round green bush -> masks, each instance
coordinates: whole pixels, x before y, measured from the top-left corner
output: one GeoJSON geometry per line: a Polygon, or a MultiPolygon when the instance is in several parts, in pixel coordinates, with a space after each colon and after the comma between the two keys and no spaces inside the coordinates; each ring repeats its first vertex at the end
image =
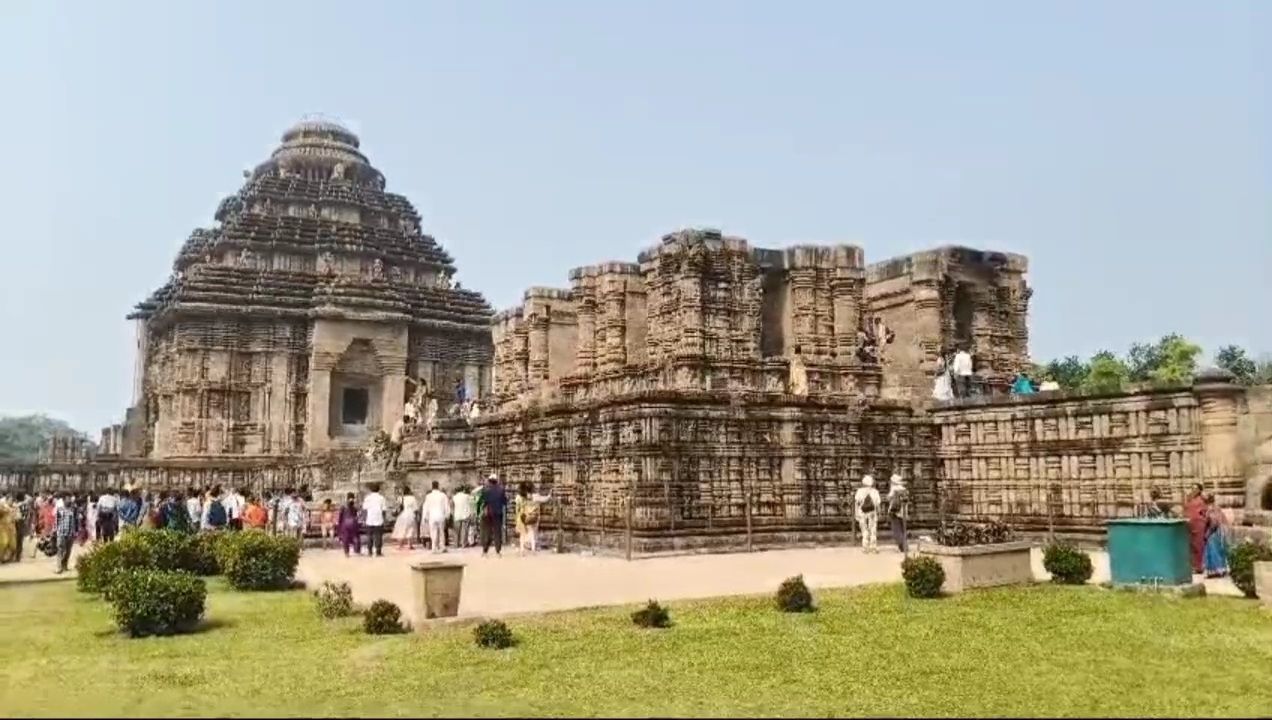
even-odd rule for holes
{"type": "Polygon", "coordinates": [[[400,608],[395,604],[387,600],[381,599],[372,603],[363,615],[363,629],[366,634],[379,635],[401,634],[407,631],[408,627],[403,623],[400,608]]]}
{"type": "Polygon", "coordinates": [[[137,542],[125,542],[122,538],[114,542],[98,544],[77,558],[76,562],[77,578],[77,588],[82,592],[98,594],[107,594],[116,575],[125,571],[150,568],[152,563],[150,550],[147,545],[137,542]]]}
{"type": "Polygon", "coordinates": [[[651,599],[645,607],[632,613],[631,618],[633,623],[639,627],[650,629],[662,629],[672,626],[668,610],[656,601],[651,599]]]}
{"type": "Polygon", "coordinates": [[[480,647],[488,649],[504,649],[512,647],[515,643],[515,638],[509,627],[502,620],[486,620],[474,628],[474,642],[480,647]]]}
{"type": "Polygon", "coordinates": [[[940,562],[929,556],[919,555],[906,558],[902,564],[903,579],[908,593],[912,598],[935,598],[940,596],[945,579],[945,572],[940,562]]]}
{"type": "Polygon", "coordinates": [[[1075,585],[1084,584],[1090,580],[1093,574],[1093,564],[1089,555],[1074,544],[1057,542],[1046,547],[1044,551],[1044,569],[1051,574],[1051,581],[1058,584],[1075,585]]]}
{"type": "Polygon", "coordinates": [[[200,576],[215,576],[221,574],[220,552],[223,541],[229,537],[229,533],[217,531],[218,532],[202,532],[192,535],[189,555],[190,563],[186,569],[200,576]]]}
{"type": "Polygon", "coordinates": [[[155,635],[169,635],[193,631],[204,614],[207,592],[205,581],[189,573],[144,569],[134,569],[117,574],[111,585],[109,601],[113,605],[115,622],[120,629],[131,637],[143,637],[155,635]]]}
{"type": "Polygon", "coordinates": [[[127,532],[118,542],[129,544],[139,544],[146,548],[150,556],[150,566],[154,569],[164,571],[192,571],[193,560],[192,547],[194,543],[194,536],[174,530],[162,529],[148,529],[127,532]]]}
{"type": "Polygon", "coordinates": [[[777,591],[775,598],[778,608],[784,612],[793,613],[805,613],[814,611],[813,597],[802,576],[797,575],[782,582],[777,591]]]}
{"type": "Polygon", "coordinates": [[[327,619],[335,619],[355,615],[357,611],[353,599],[352,589],[347,582],[334,583],[329,581],[323,583],[319,589],[314,591],[315,604],[320,616],[327,619]]]}
{"type": "Polygon", "coordinates": [[[294,537],[274,536],[255,530],[229,533],[218,542],[221,569],[230,586],[238,590],[261,591],[290,589],[299,560],[300,542],[294,537]]]}
{"type": "Polygon", "coordinates": [[[1254,581],[1254,562],[1272,561],[1272,548],[1268,545],[1252,540],[1246,540],[1230,546],[1228,554],[1228,563],[1230,576],[1234,584],[1248,598],[1257,598],[1257,594],[1254,581]]]}

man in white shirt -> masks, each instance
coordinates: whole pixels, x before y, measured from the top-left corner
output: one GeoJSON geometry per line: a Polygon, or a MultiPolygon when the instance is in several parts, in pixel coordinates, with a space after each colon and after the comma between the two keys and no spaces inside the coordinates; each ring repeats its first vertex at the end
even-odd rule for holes
{"type": "Polygon", "coordinates": [[[475,512],[475,502],[473,497],[466,486],[461,485],[455,492],[451,499],[456,537],[456,547],[461,548],[469,547],[472,543],[475,512]]]}
{"type": "Polygon", "coordinates": [[[432,481],[432,488],[424,499],[421,515],[427,524],[430,540],[431,552],[436,553],[445,552],[445,529],[446,521],[451,512],[450,500],[444,492],[440,490],[438,481],[432,481]]]}
{"type": "Polygon", "coordinates": [[[222,501],[228,518],[228,528],[231,530],[242,530],[242,520],[241,516],[245,501],[242,495],[237,491],[231,489],[225,496],[222,501]]]}
{"type": "Polygon", "coordinates": [[[958,397],[963,398],[970,396],[971,381],[973,373],[973,360],[966,347],[960,347],[954,357],[952,364],[952,369],[955,381],[955,392],[958,397]]]}
{"type": "Polygon", "coordinates": [[[368,556],[383,557],[383,540],[387,503],[380,491],[380,483],[371,483],[368,487],[369,491],[362,503],[363,523],[367,530],[368,542],[368,556]]]}
{"type": "Polygon", "coordinates": [[[391,468],[396,468],[402,449],[402,443],[405,431],[409,418],[403,415],[394,425],[389,435],[389,445],[384,467],[385,471],[391,468]]]}
{"type": "Polygon", "coordinates": [[[856,519],[861,531],[861,541],[864,552],[871,553],[877,552],[877,537],[878,511],[881,500],[878,490],[874,488],[874,480],[869,474],[862,477],[862,485],[856,492],[854,498],[854,506],[856,519]]]}
{"type": "Polygon", "coordinates": [[[97,526],[102,542],[109,542],[115,539],[118,531],[118,497],[109,489],[99,497],[97,505],[97,526]]]}

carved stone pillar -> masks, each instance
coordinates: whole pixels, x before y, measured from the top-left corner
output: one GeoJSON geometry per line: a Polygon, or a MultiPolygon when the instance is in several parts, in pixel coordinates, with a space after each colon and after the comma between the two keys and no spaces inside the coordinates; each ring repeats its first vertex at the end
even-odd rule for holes
{"type": "Polygon", "coordinates": [[[792,267],[788,274],[791,291],[791,309],[792,337],[794,344],[800,348],[802,354],[813,356],[817,351],[816,344],[816,318],[815,295],[816,269],[812,267],[792,267]]]}
{"type": "Polygon", "coordinates": [[[536,310],[526,319],[528,340],[528,361],[527,370],[528,382],[531,387],[536,387],[548,379],[549,371],[549,346],[548,342],[549,318],[547,314],[541,310],[536,310]]]}
{"type": "Polygon", "coordinates": [[[575,275],[574,291],[578,304],[578,338],[576,348],[575,372],[588,375],[594,371],[596,360],[596,314],[597,310],[595,288],[592,278],[584,268],[575,275]]]}
{"type": "Polygon", "coordinates": [[[1212,369],[1198,373],[1192,390],[1201,403],[1201,435],[1200,482],[1209,490],[1213,491],[1220,506],[1227,508],[1243,508],[1246,500],[1245,483],[1239,448],[1238,415],[1245,391],[1230,373],[1220,369],[1212,369]]]}

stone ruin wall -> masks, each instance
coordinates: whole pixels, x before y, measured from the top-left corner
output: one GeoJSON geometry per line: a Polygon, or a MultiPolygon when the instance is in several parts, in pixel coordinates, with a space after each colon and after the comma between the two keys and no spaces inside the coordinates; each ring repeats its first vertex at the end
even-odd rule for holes
{"type": "Polygon", "coordinates": [[[868,314],[880,317],[897,334],[894,342],[887,350],[882,396],[889,398],[907,398],[925,403],[929,398],[937,364],[942,352],[949,353],[961,345],[967,345],[975,358],[976,370],[992,387],[1005,391],[1017,373],[1029,363],[1027,315],[1031,291],[1026,284],[1027,258],[1015,254],[979,251],[960,247],[943,247],[869,265],[865,293],[868,314]]]}
{"type": "MultiPolygon", "coordinates": [[[[1101,396],[1061,393],[962,401],[931,410],[930,417],[938,435],[936,450],[938,484],[945,517],[965,519],[1003,517],[1025,531],[1035,533],[1050,531],[1099,534],[1106,519],[1133,516],[1148,502],[1151,489],[1158,489],[1178,504],[1196,481],[1215,492],[1220,505],[1233,510],[1239,522],[1251,504],[1251,483],[1246,471],[1249,455],[1243,451],[1240,429],[1250,417],[1244,389],[1226,382],[1200,382],[1190,388],[1101,396]]],[[[1262,443],[1272,441],[1272,429],[1264,428],[1262,443]]]]}
{"type": "MultiPolygon", "coordinates": [[[[851,482],[865,472],[931,478],[928,426],[915,424],[913,410],[902,404],[862,405],[861,398],[877,395],[882,369],[859,361],[856,351],[864,301],[865,275],[861,249],[851,246],[802,246],[779,251],[755,249],[741,239],[692,231],[669,235],[633,263],[612,262],[573,270],[571,289],[531,288],[520,305],[495,320],[494,413],[478,421],[477,466],[495,470],[511,486],[526,480],[554,493],[555,526],[568,542],[611,547],[631,541],[634,552],[735,544],[744,536],[751,546],[838,536],[850,531],[851,482]],[[790,393],[792,365],[803,366],[807,375],[807,391],[790,393]]],[[[921,503],[933,503],[935,493],[915,484],[921,503]]]]}

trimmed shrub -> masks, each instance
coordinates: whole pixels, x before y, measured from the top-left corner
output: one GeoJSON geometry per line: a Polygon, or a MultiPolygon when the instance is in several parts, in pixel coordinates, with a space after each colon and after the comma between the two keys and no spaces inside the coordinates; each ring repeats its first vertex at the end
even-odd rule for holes
{"type": "Polygon", "coordinates": [[[502,620],[485,620],[474,628],[474,641],[480,647],[490,649],[506,649],[515,645],[515,638],[509,627],[502,620]]]}
{"type": "Polygon", "coordinates": [[[1075,585],[1084,584],[1090,580],[1093,574],[1093,564],[1090,555],[1071,543],[1056,542],[1046,547],[1044,551],[1044,567],[1051,576],[1051,581],[1056,584],[1075,585]]]}
{"type": "Polygon", "coordinates": [[[1272,561],[1272,547],[1254,540],[1245,540],[1230,546],[1228,554],[1228,563],[1230,576],[1234,584],[1248,598],[1256,598],[1257,594],[1254,581],[1254,562],[1272,561]]]}
{"type": "Polygon", "coordinates": [[[151,564],[151,554],[148,546],[137,542],[126,542],[122,539],[114,542],[98,544],[77,558],[76,564],[78,589],[82,592],[98,594],[107,594],[110,589],[116,575],[125,571],[150,568],[151,564]]]}
{"type": "Polygon", "coordinates": [[[940,562],[929,556],[919,555],[906,558],[902,564],[903,579],[908,593],[912,598],[935,598],[940,596],[945,579],[945,572],[940,562]]]}
{"type": "Polygon", "coordinates": [[[215,576],[221,574],[221,564],[219,558],[221,547],[229,535],[224,532],[201,532],[191,536],[189,552],[189,565],[186,569],[195,574],[202,576],[215,576]]]}
{"type": "Polygon", "coordinates": [[[645,607],[632,613],[631,618],[633,623],[639,627],[649,629],[663,629],[671,626],[671,620],[668,610],[656,601],[651,599],[645,607]]]}
{"type": "Polygon", "coordinates": [[[137,544],[145,547],[150,556],[150,568],[163,571],[192,571],[193,560],[192,553],[194,538],[189,534],[167,529],[149,529],[129,532],[117,541],[127,544],[137,544]]]}
{"type": "Polygon", "coordinates": [[[115,622],[120,629],[131,637],[178,634],[195,630],[205,610],[207,591],[204,580],[188,573],[145,569],[135,569],[120,573],[113,579],[109,599],[114,609],[115,622]]]}
{"type": "Polygon", "coordinates": [[[814,611],[813,597],[801,574],[782,581],[775,596],[777,606],[781,611],[789,613],[805,613],[814,611]]]}
{"type": "Polygon", "coordinates": [[[326,619],[334,619],[351,616],[357,614],[350,585],[346,582],[334,583],[329,581],[323,583],[321,587],[314,591],[315,605],[320,616],[326,619]]]}
{"type": "Polygon", "coordinates": [[[363,629],[366,634],[377,635],[387,635],[405,633],[409,628],[402,620],[400,608],[395,604],[387,600],[380,599],[372,603],[367,609],[363,617],[363,629]]]}
{"type": "Polygon", "coordinates": [[[1016,539],[1014,530],[1007,524],[998,520],[988,520],[981,522],[966,522],[956,521],[950,522],[937,531],[936,540],[937,544],[947,547],[963,547],[979,545],[1005,543],[1016,539]]]}
{"type": "Polygon", "coordinates": [[[222,572],[231,586],[237,590],[260,591],[290,589],[299,560],[300,548],[299,541],[293,537],[273,536],[255,529],[227,534],[214,545],[218,552],[222,572]]]}

